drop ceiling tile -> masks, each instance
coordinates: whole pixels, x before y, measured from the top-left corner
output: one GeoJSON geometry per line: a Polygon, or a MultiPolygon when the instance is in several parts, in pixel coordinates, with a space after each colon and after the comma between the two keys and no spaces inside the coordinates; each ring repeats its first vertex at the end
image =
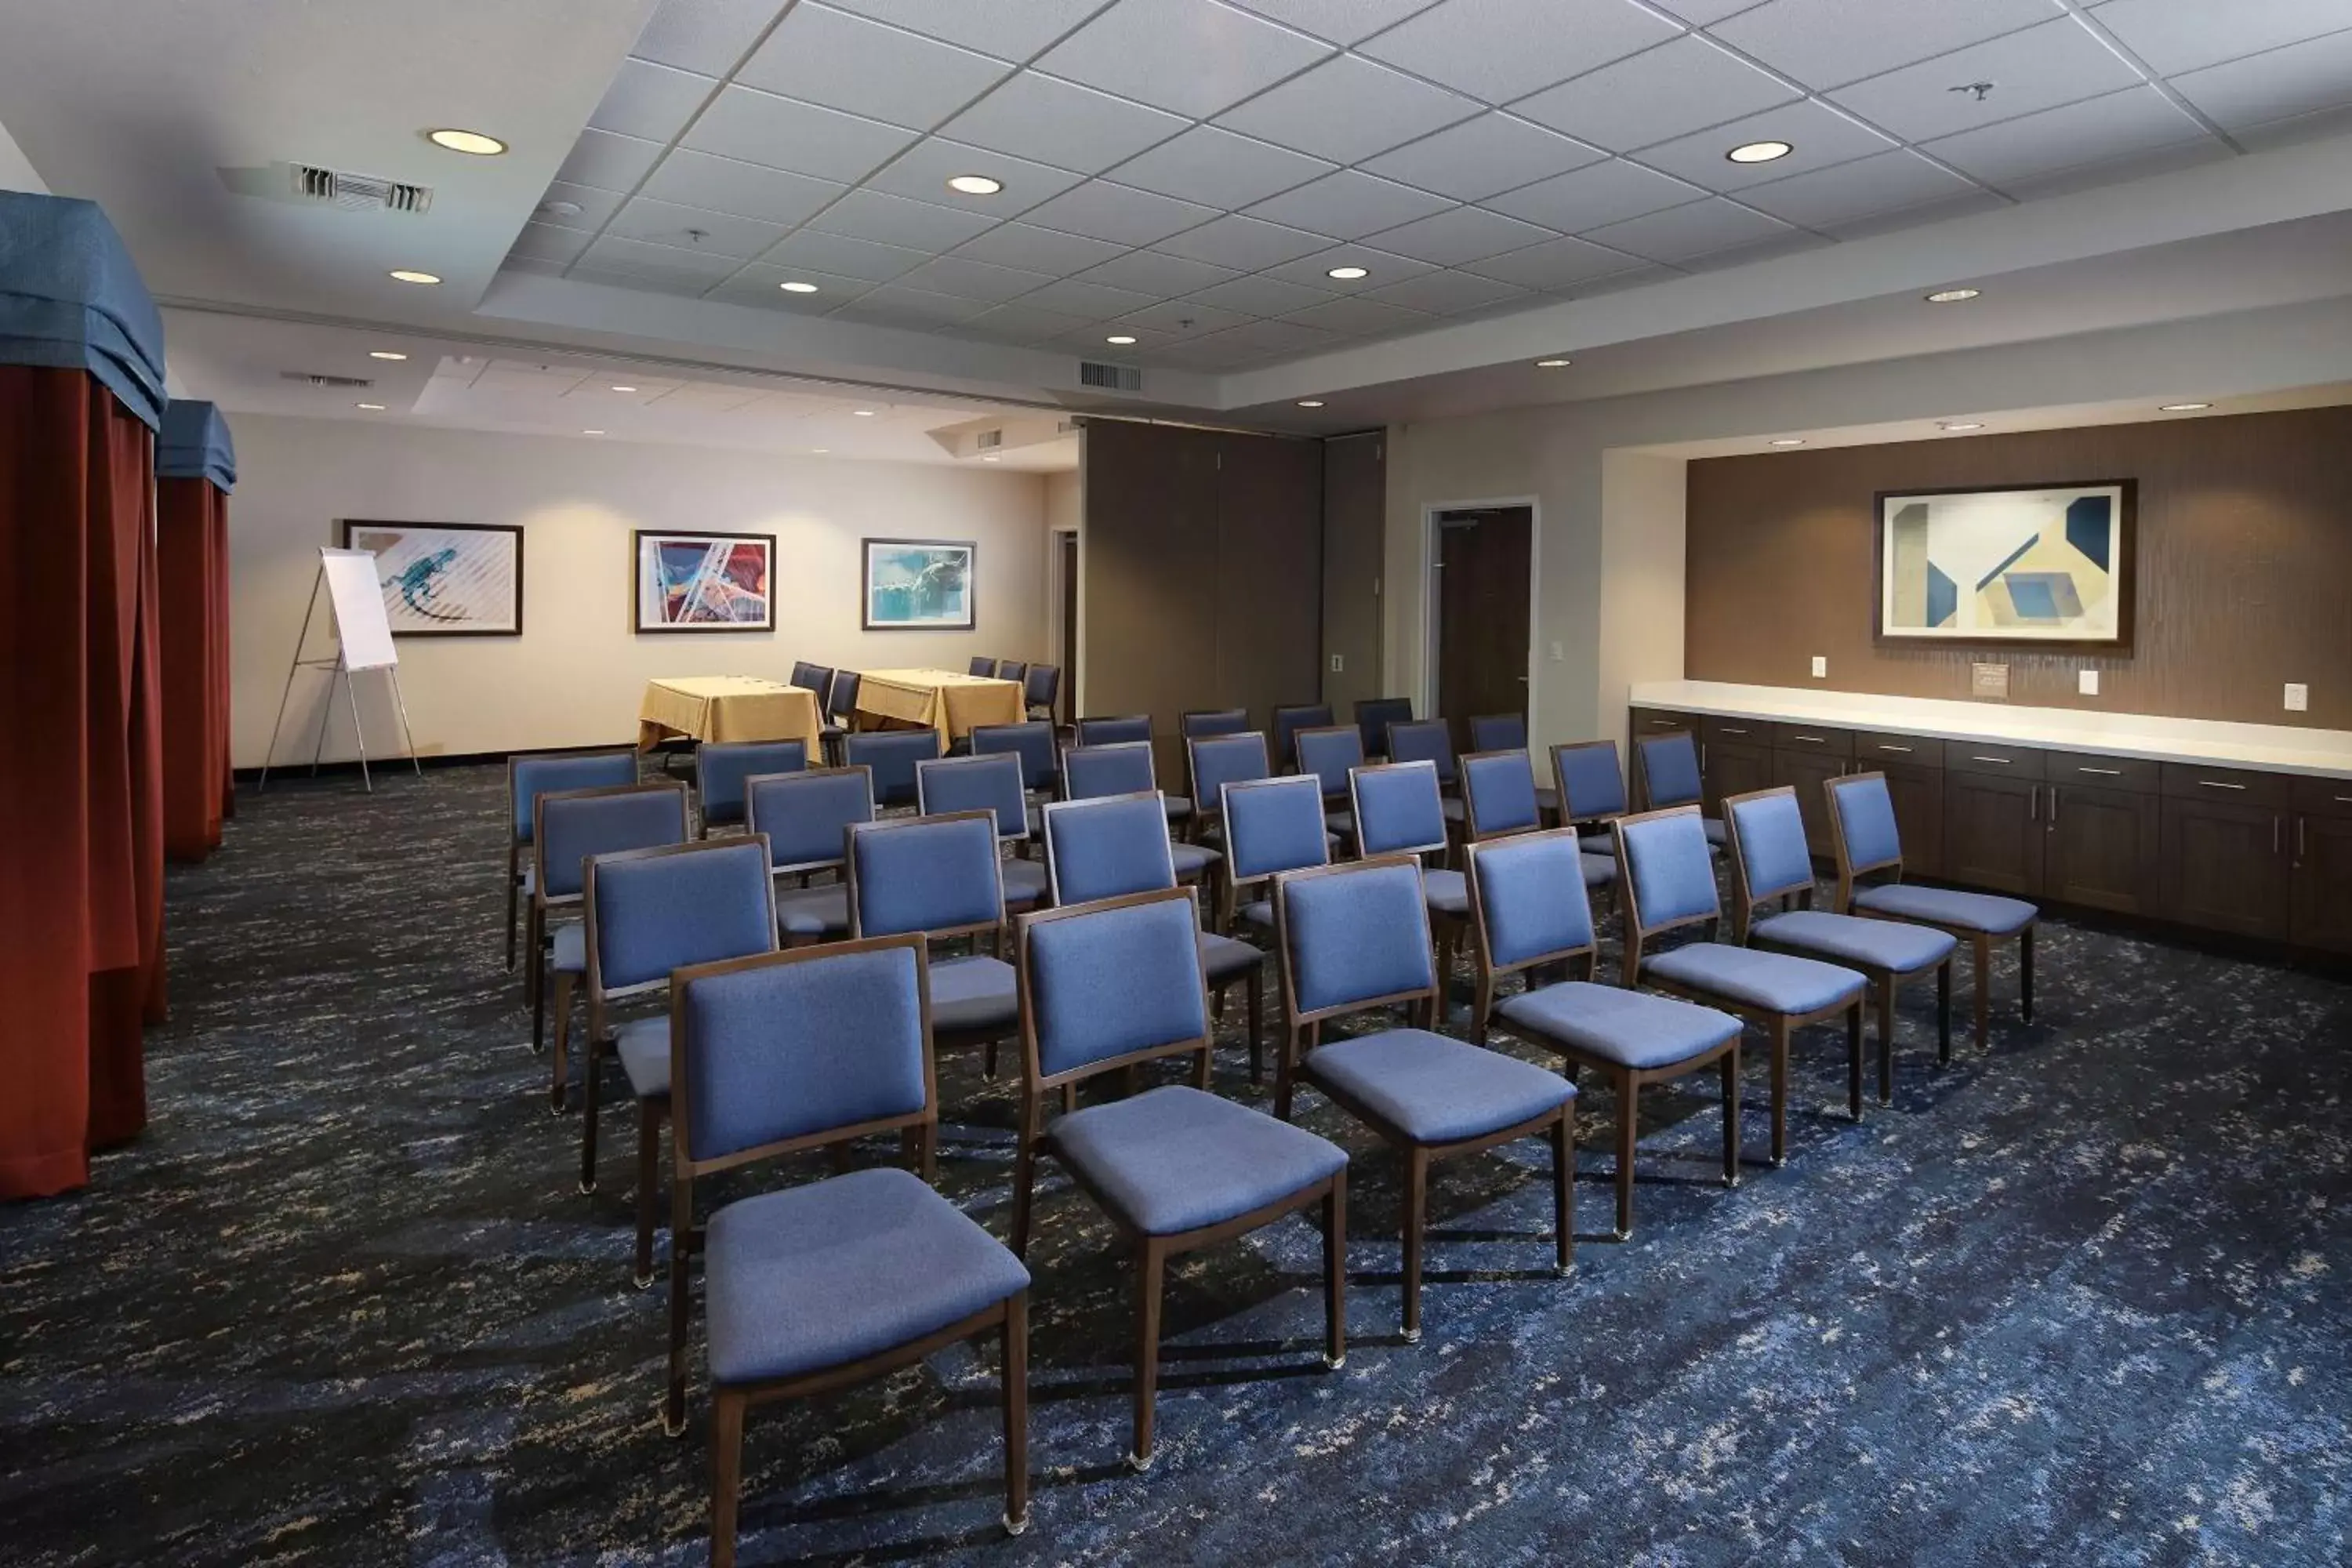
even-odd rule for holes
{"type": "Polygon", "coordinates": [[[926,326],[966,321],[984,312],[990,307],[984,302],[892,285],[878,288],[842,306],[833,317],[891,326],[926,326]]]}
{"type": "Polygon", "coordinates": [[[681,144],[686,148],[846,184],[856,182],[915,141],[915,133],[880,122],[730,84],[689,129],[681,144]]]}
{"type": "Polygon", "coordinates": [[[1586,236],[1591,241],[1661,263],[1678,263],[1738,246],[1754,245],[1788,235],[1790,227],[1777,219],[1751,211],[1717,196],[1594,230],[1586,236]]]}
{"type": "Polygon", "coordinates": [[[1464,271],[1440,270],[1377,289],[1361,298],[1439,315],[1454,315],[1475,310],[1484,310],[1528,297],[1526,289],[1464,271]]]}
{"type": "Polygon", "coordinates": [[[1434,0],[1228,0],[1232,4],[1301,30],[1345,46],[1355,43],[1432,5],[1434,0]]]}
{"type": "Polygon", "coordinates": [[[1452,203],[1424,192],[1355,170],[1345,170],[1254,205],[1249,216],[1343,239],[1352,239],[1448,209],[1452,203]]]}
{"type": "Polygon", "coordinates": [[[1789,231],[1777,236],[1685,259],[1675,265],[1686,273],[1725,270],[1828,247],[1837,243],[1826,237],[1801,231],[1789,231]]]}
{"type": "Polygon", "coordinates": [[[1362,52],[1492,103],[1500,105],[1677,36],[1677,28],[1631,0],[1445,0],[1364,44],[1362,52]]]}
{"type": "Polygon", "coordinates": [[[1486,200],[1480,205],[1563,233],[1573,233],[1695,200],[1706,193],[1697,187],[1622,160],[1611,159],[1486,200]]]}
{"type": "Polygon", "coordinates": [[[1800,93],[1701,36],[1692,34],[1613,63],[1516,103],[1514,112],[1612,152],[1629,152],[1795,100],[1800,93]]]}
{"type": "Polygon", "coordinates": [[[744,85],[918,130],[929,130],[999,81],[1010,68],[1003,61],[803,0],[793,7],[737,75],[744,85]]]}
{"type": "Polygon", "coordinates": [[[1334,58],[1234,109],[1220,118],[1219,124],[1339,163],[1354,163],[1479,112],[1479,103],[1351,54],[1334,58]]]}
{"type": "Polygon", "coordinates": [[[1465,266],[1465,272],[1533,289],[1558,291],[1574,288],[1598,279],[1643,265],[1633,257],[1578,239],[1563,237],[1465,266]]]}
{"type": "Polygon", "coordinates": [[[573,262],[594,237],[590,232],[533,222],[526,223],[510,249],[510,257],[562,264],[573,262]]]}
{"type": "Polygon", "coordinates": [[[1184,119],[1031,70],[1013,76],[941,128],[942,134],[962,142],[1088,174],[1097,174],[1186,128],[1184,119]]]}
{"type": "Polygon", "coordinates": [[[1896,149],[1842,164],[1743,190],[1740,200],[1791,223],[1820,230],[1864,222],[1874,217],[1977,192],[1976,186],[1907,149],[1896,149]]]}
{"type": "Polygon", "coordinates": [[[1173,344],[1153,353],[1153,363],[1210,372],[1236,369],[1273,358],[1273,351],[1234,341],[1230,331],[1173,344]]]}
{"type": "Polygon", "coordinates": [[[1253,316],[1266,317],[1284,315],[1336,297],[1328,291],[1259,274],[1239,277],[1202,290],[1192,297],[1205,303],[1253,316]]]}
{"type": "Polygon", "coordinates": [[[1087,182],[1030,211],[1025,217],[1033,224],[1130,246],[1147,245],[1219,216],[1214,209],[1097,179],[1087,182]]]}
{"type": "Polygon", "coordinates": [[[1363,166],[1370,173],[1462,201],[1475,201],[1596,162],[1606,154],[1507,112],[1490,111],[1374,158],[1363,166]]]}
{"type": "Polygon", "coordinates": [[[1024,60],[1047,46],[1102,7],[1106,0],[1003,0],[996,4],[941,3],[938,0],[832,0],[836,7],[1006,59],[1024,60]]]}
{"type": "Polygon", "coordinates": [[[1045,346],[1076,353],[1092,361],[1131,363],[1145,354],[1177,341],[1170,334],[1110,323],[1097,323],[1083,326],[1050,341],[1045,346]],[[1135,338],[1134,343],[1112,344],[1106,340],[1113,335],[1135,338]]]}
{"type": "Polygon", "coordinates": [[[812,226],[824,231],[931,252],[945,251],[993,226],[991,219],[974,214],[865,189],[854,190],[812,221],[812,226]]]}
{"type": "Polygon", "coordinates": [[[1266,271],[1265,276],[1279,281],[1301,284],[1332,295],[1365,294],[1386,284],[1419,276],[1436,269],[1433,264],[1393,253],[1379,251],[1364,245],[1351,245],[1328,249],[1288,262],[1266,271]],[[1339,279],[1328,277],[1329,268],[1344,266],[1363,267],[1368,276],[1356,279],[1339,279]]]}
{"type": "Polygon", "coordinates": [[[877,288],[873,281],[803,268],[794,268],[761,262],[752,264],[709,293],[709,299],[799,314],[822,316],[877,288]],[[791,293],[779,288],[786,280],[814,283],[818,287],[815,293],[791,293]]]}
{"type": "Polygon", "coordinates": [[[1332,172],[1334,164],[1213,126],[1197,126],[1118,166],[1115,173],[1119,183],[1229,211],[1332,172]]]}
{"type": "Polygon", "coordinates": [[[1363,298],[1338,298],[1308,308],[1286,319],[1292,322],[1348,334],[1384,334],[1406,331],[1434,324],[1435,319],[1426,313],[1363,298]]]}
{"type": "Polygon", "coordinates": [[[1084,175],[932,136],[919,142],[866,182],[868,188],[1002,219],[1012,217],[1082,182],[1084,175]],[[980,174],[997,179],[1004,189],[992,195],[969,195],[950,189],[947,181],[961,174],[980,174]]]}
{"type": "Polygon", "coordinates": [[[531,222],[556,226],[597,231],[618,211],[625,197],[617,193],[559,181],[551,184],[532,216],[531,222]],[[551,214],[544,209],[551,203],[570,203],[580,209],[576,214],[551,214]]]}
{"type": "Polygon", "coordinates": [[[1249,272],[1328,247],[1329,237],[1239,215],[1229,215],[1156,244],[1155,249],[1249,272]]]}
{"type": "Polygon", "coordinates": [[[565,277],[568,268],[561,263],[519,254],[511,253],[500,263],[499,271],[547,277],[565,277]]]}
{"type": "Polygon", "coordinates": [[[892,280],[930,258],[928,251],[804,228],[782,240],[761,258],[782,268],[830,273],[877,282],[892,280]]]}
{"type": "Polygon", "coordinates": [[[1695,26],[1704,26],[1760,4],[1763,0],[1653,0],[1659,7],[1695,26]]]}
{"type": "Polygon", "coordinates": [[[632,58],[625,60],[588,123],[593,128],[660,142],[672,141],[719,84],[717,79],[632,58]]]}
{"type": "Polygon", "coordinates": [[[1328,47],[1213,0],[1120,0],[1036,61],[1046,72],[1177,113],[1204,120],[1329,54],[1328,47]]]}
{"type": "Polygon", "coordinates": [[[1964,5],[1946,0],[1769,0],[1710,27],[1712,34],[1817,91],[1832,89],[2061,16],[2064,11],[2057,0],[1971,0],[1964,5]]]}
{"type": "Polygon", "coordinates": [[[1294,320],[1255,321],[1202,341],[1267,357],[1276,355],[1297,356],[1329,347],[1340,341],[1340,333],[1294,320]]]}
{"type": "Polygon", "coordinates": [[[1718,192],[1735,191],[1777,178],[1785,178],[1888,150],[1894,145],[1886,137],[1812,100],[1789,104],[1641,151],[1640,161],[1667,174],[1718,192]],[[1765,141],[1782,141],[1793,149],[1789,154],[1766,163],[1738,163],[1726,156],[1732,147],[1765,141]]]}
{"type": "Polygon", "coordinates": [[[2204,130],[2150,87],[2139,87],[1931,142],[1922,149],[1999,189],[2077,165],[2106,162],[2205,138],[2204,130]]]}
{"type": "Polygon", "coordinates": [[[2091,13],[2092,18],[2157,71],[2168,77],[2351,27],[2352,13],[2340,0],[2109,0],[2091,13]]]}
{"type": "Polygon", "coordinates": [[[1173,297],[1193,292],[1234,277],[1233,269],[1189,258],[1162,254],[1152,250],[1134,250],[1080,274],[1081,279],[1163,297],[1173,297]]]}
{"type": "MultiPolygon", "coordinates": [[[[1962,195],[1850,221],[1823,223],[1822,231],[1839,239],[1849,240],[1872,237],[1881,234],[1923,226],[2010,205],[2010,201],[1972,184],[1962,195]]],[[[1752,199],[1753,192],[1742,198],[1752,199]]]]}
{"type": "Polygon", "coordinates": [[[1123,254],[1120,245],[1015,222],[1001,225],[956,248],[956,255],[993,264],[1057,276],[1066,276],[1123,254]]]}
{"type": "Polygon", "coordinates": [[[1374,235],[1368,242],[1386,250],[1442,266],[1453,266],[1523,247],[1553,237],[1551,231],[1479,208],[1464,206],[1374,235]]]}
{"type": "MultiPolygon", "coordinates": [[[[2173,84],[2192,104],[2227,130],[2237,131],[2352,103],[2352,31],[2346,31],[2215,66],[2174,79],[2173,84]]],[[[2352,6],[2343,13],[2352,23],[2352,6]]]]}
{"type": "Polygon", "coordinates": [[[1022,299],[1022,302],[1037,309],[1050,310],[1090,321],[1103,321],[1147,307],[1156,302],[1150,295],[1069,279],[1064,279],[1045,286],[1022,299]]]}
{"type": "Polygon", "coordinates": [[[660,143],[591,129],[583,130],[555,175],[558,181],[611,191],[628,192],[650,172],[663,150],[660,143]]]}
{"type": "Polygon", "coordinates": [[[1201,337],[1241,324],[1254,319],[1246,313],[1213,306],[1196,300],[1166,300],[1118,318],[1113,325],[1121,330],[1132,327],[1164,332],[1179,337],[1201,337]]]}
{"type": "Polygon", "coordinates": [[[643,188],[643,195],[664,202],[787,226],[799,224],[847,189],[843,184],[678,148],[666,156],[643,188]]]}
{"type": "Polygon", "coordinates": [[[1086,326],[1083,319],[1019,302],[1003,304],[971,319],[967,327],[971,331],[1014,341],[1034,342],[1056,338],[1086,326]]]}
{"type": "Polygon", "coordinates": [[[777,0],[663,0],[646,23],[631,54],[651,61],[715,77],[728,76],[775,18],[781,7],[777,0]]]}
{"type": "Polygon", "coordinates": [[[597,270],[679,280],[694,280],[707,286],[729,277],[743,265],[740,258],[705,251],[684,249],[607,234],[583,251],[579,264],[597,270]]]}
{"type": "Polygon", "coordinates": [[[656,293],[692,298],[700,296],[708,286],[706,279],[685,274],[655,274],[596,268],[576,263],[563,274],[567,280],[629,289],[634,291],[656,293]]]}
{"type": "Polygon", "coordinates": [[[1048,275],[1003,267],[955,256],[939,258],[904,275],[898,282],[902,286],[993,303],[1013,300],[1054,279],[1048,275]]]}
{"type": "Polygon", "coordinates": [[[784,226],[640,197],[629,201],[607,227],[606,234],[684,249],[746,259],[761,254],[789,231],[784,226]]]}
{"type": "Polygon", "coordinates": [[[1832,95],[1834,101],[1892,133],[1914,143],[1967,131],[2139,84],[2141,74],[2072,17],[2049,22],[1849,86],[1832,95]],[[1985,96],[1956,89],[1973,83],[1992,83],[1985,96]]]}

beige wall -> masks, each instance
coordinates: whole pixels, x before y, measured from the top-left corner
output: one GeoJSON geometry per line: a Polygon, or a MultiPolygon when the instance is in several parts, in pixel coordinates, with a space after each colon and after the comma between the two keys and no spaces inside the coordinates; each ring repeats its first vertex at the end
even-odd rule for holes
{"type": "MultiPolygon", "coordinates": [[[[631,740],[644,680],[663,674],[748,673],[785,679],[795,658],[860,668],[937,665],[961,669],[975,651],[1033,659],[1046,657],[1045,481],[1037,475],[919,465],[806,459],[734,451],[231,414],[240,470],[231,506],[235,763],[260,764],[314,578],[318,546],[334,542],[339,518],[519,524],[525,529],[523,635],[519,637],[402,638],[400,678],[420,753],[471,754],[631,740]],[[774,633],[634,635],[629,626],[631,532],[637,528],[772,532],[778,537],[778,628],[774,633]],[[863,536],[964,538],[978,542],[977,633],[864,632],[859,629],[859,542],[863,536]]],[[[277,763],[310,755],[326,678],[306,671],[297,681],[277,763]]],[[[394,750],[397,725],[375,677],[358,676],[372,754],[394,750]]],[[[338,700],[326,742],[331,758],[351,754],[351,724],[338,700]]],[[[332,647],[313,630],[313,654],[332,647]]]]}

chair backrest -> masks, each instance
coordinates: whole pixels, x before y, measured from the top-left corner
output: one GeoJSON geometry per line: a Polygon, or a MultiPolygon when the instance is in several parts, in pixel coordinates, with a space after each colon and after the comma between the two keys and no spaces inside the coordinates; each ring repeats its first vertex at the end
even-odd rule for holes
{"type": "Polygon", "coordinates": [[[1186,742],[1193,805],[1196,814],[1206,816],[1220,809],[1223,791],[1225,784],[1266,778],[1270,774],[1265,735],[1253,731],[1236,735],[1209,737],[1186,742]]]}
{"type": "Polygon", "coordinates": [[[755,836],[596,856],[587,865],[583,893],[586,947],[586,981],[591,1005],[665,985],[674,969],[775,951],[779,943],[769,845],[755,836]]]}
{"type": "Polygon", "coordinates": [[[795,660],[789,681],[791,686],[814,692],[822,703],[826,698],[835,671],[831,667],[824,667],[803,660],[795,660]]]}
{"type": "Polygon", "coordinates": [[[1447,830],[1434,764],[1422,761],[1357,767],[1349,774],[1350,802],[1360,858],[1443,852],[1447,847],[1447,830]]]}
{"type": "Polygon", "coordinates": [[[1177,886],[1165,809],[1157,790],[1098,795],[1046,804],[1042,814],[1050,892],[1055,908],[1177,886]]]}
{"type": "Polygon", "coordinates": [[[1100,796],[1157,791],[1153,746],[1142,741],[1076,747],[1063,753],[1063,788],[1066,798],[1075,801],[1100,796]]]}
{"type": "Polygon", "coordinates": [[[1016,753],[992,752],[924,760],[916,763],[919,813],[926,816],[971,810],[990,810],[995,815],[999,839],[1015,841],[1028,838],[1026,795],[1020,760],[1016,753]]]}
{"type": "Polygon", "coordinates": [[[1473,753],[1459,760],[1465,807],[1465,826],[1468,838],[1478,840],[1532,831],[1542,827],[1542,816],[1531,760],[1523,749],[1473,753]]]}
{"type": "Polygon", "coordinates": [[[992,657],[975,656],[969,660],[968,675],[982,678],[994,678],[999,660],[992,657]]]}
{"type": "Polygon", "coordinates": [[[805,770],[795,773],[752,777],[747,784],[746,819],[750,831],[768,837],[774,871],[803,873],[841,866],[845,851],[845,833],[851,826],[874,821],[876,812],[870,770],[862,766],[805,770]]]}
{"type": "Polygon", "coordinates": [[[1636,799],[1645,812],[1681,805],[1699,803],[1703,797],[1702,773],[1695,738],[1689,731],[1673,731],[1641,737],[1635,743],[1636,799]]]}
{"type": "Polygon", "coordinates": [[[1725,798],[1723,804],[1735,895],[1735,932],[1743,941],[1755,906],[1799,891],[1810,894],[1815,885],[1814,871],[1795,791],[1786,785],[1725,798]]]}
{"type": "Polygon", "coordinates": [[[997,931],[1003,920],[1002,877],[992,812],[982,810],[873,822],[850,827],[845,868],[853,936],[889,935],[920,931],[934,939],[997,931]]]}
{"type": "Polygon", "coordinates": [[[1367,752],[1360,731],[1355,725],[1304,728],[1294,732],[1293,742],[1297,774],[1316,778],[1324,795],[1334,798],[1347,794],[1350,772],[1367,763],[1367,752]]]}
{"type": "Polygon", "coordinates": [[[583,887],[583,863],[589,857],[684,842],[687,837],[687,795],[682,782],[660,782],[540,794],[535,803],[535,896],[543,903],[570,903],[579,899],[583,887]]]}
{"type": "Polygon", "coordinates": [[[1202,737],[1243,733],[1250,730],[1247,710],[1242,707],[1214,710],[1185,710],[1180,717],[1180,734],[1186,740],[1202,737]]]}
{"type": "Polygon", "coordinates": [[[1467,722],[1470,750],[1475,752],[1522,750],[1527,748],[1527,727],[1525,715],[1520,713],[1472,716],[1467,722]]]}
{"type": "Polygon", "coordinates": [[[1024,700],[1026,709],[1051,710],[1058,700],[1061,674],[1060,666],[1049,664],[1033,664],[1025,677],[1024,700]]]}
{"type": "Polygon", "coordinates": [[[1198,1053],[1204,1068],[1210,1046],[1209,1010],[1198,941],[1198,914],[1192,890],[1169,889],[1024,915],[1017,924],[1018,997],[1029,1094],[1109,1068],[1179,1053],[1198,1053]]]}
{"type": "Polygon", "coordinates": [[[827,690],[823,699],[827,716],[836,723],[846,723],[856,710],[861,678],[859,672],[837,668],[833,673],[827,690]]]}
{"type": "Polygon", "coordinates": [[[797,740],[742,742],[704,742],[696,751],[697,790],[704,826],[743,821],[746,815],[746,781],[751,777],[800,772],[807,765],[805,742],[797,740]]]}
{"type": "Polygon", "coordinates": [[[538,753],[509,756],[508,767],[508,795],[510,805],[510,839],[514,845],[529,845],[533,839],[535,802],[541,794],[627,785],[637,782],[637,759],[635,752],[625,749],[584,753],[538,753]]]}
{"type": "Polygon", "coordinates": [[[1334,1015],[1399,1003],[1433,1001],[1438,993],[1420,863],[1409,858],[1393,857],[1295,872],[1277,879],[1274,898],[1286,1019],[1293,1027],[1334,1015]]]}
{"type": "Polygon", "coordinates": [[[1839,875],[1841,910],[1856,877],[1891,866],[1899,880],[1903,859],[1899,831],[1891,792],[1884,773],[1873,772],[1844,775],[1826,782],[1825,789],[1839,875]]]}
{"type": "Polygon", "coordinates": [[[1019,758],[1025,787],[1032,789],[1052,789],[1059,785],[1061,766],[1054,727],[1050,722],[1039,721],[1001,725],[974,726],[971,732],[971,752],[978,755],[1010,753],[1019,758]]]}
{"type": "Polygon", "coordinates": [[[1615,819],[1614,826],[1620,865],[1618,886],[1628,934],[1643,935],[1691,922],[1719,919],[1721,911],[1711,854],[1696,805],[1683,805],[1615,819]]]}
{"type": "Polygon", "coordinates": [[[916,770],[918,763],[940,755],[939,731],[926,728],[922,729],[856,732],[845,736],[844,756],[848,763],[871,769],[877,802],[886,806],[911,803],[917,799],[916,770]]]}
{"type": "Polygon", "coordinates": [[[1622,815],[1628,807],[1625,788],[1615,742],[1603,740],[1558,744],[1551,748],[1555,786],[1560,799],[1560,816],[1563,823],[1604,822],[1622,815]]]}
{"type": "Polygon", "coordinates": [[[1149,742],[1151,738],[1150,718],[1147,715],[1082,717],[1076,721],[1078,743],[1083,746],[1136,742],[1149,742]]]}
{"type": "Polygon", "coordinates": [[[1396,722],[1409,722],[1414,718],[1411,699],[1390,697],[1357,700],[1353,707],[1354,717],[1366,755],[1384,755],[1389,727],[1396,722]]]}
{"type": "Polygon", "coordinates": [[[1457,761],[1447,723],[1443,719],[1391,722],[1384,750],[1390,762],[1429,761],[1435,765],[1441,784],[1451,784],[1457,779],[1457,761]]]}
{"type": "Polygon", "coordinates": [[[1272,711],[1272,727],[1276,766],[1286,770],[1297,767],[1294,737],[1303,729],[1328,727],[1333,723],[1332,709],[1327,704],[1277,706],[1272,711]]]}
{"type": "Polygon", "coordinates": [[[826,1142],[936,1120],[936,1084],[930,1037],[928,961],[923,940],[911,935],[843,942],[682,968],[669,977],[674,1170],[683,1187],[695,1174],[826,1142]]]}
{"type": "Polygon", "coordinates": [[[1236,886],[1285,871],[1328,864],[1328,842],[1321,791],[1312,777],[1304,774],[1226,783],[1222,788],[1221,804],[1225,824],[1225,864],[1228,886],[1236,886]]]}
{"type": "Polygon", "coordinates": [[[995,679],[1015,682],[1025,682],[1028,667],[1025,661],[1000,659],[995,673],[995,679]]]}
{"type": "Polygon", "coordinates": [[[1492,975],[1594,953],[1596,938],[1576,830],[1566,826],[1473,844],[1467,848],[1467,882],[1476,960],[1483,973],[1492,975]]]}

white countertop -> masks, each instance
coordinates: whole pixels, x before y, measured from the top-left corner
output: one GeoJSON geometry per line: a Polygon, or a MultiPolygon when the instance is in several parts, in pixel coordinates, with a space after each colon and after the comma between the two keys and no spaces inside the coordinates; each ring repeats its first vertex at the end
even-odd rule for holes
{"type": "Polygon", "coordinates": [[[1790,721],[1864,730],[2090,752],[2176,763],[2229,764],[2291,773],[2352,779],[2352,731],[2169,718],[2158,716],[1690,680],[1637,683],[1631,688],[1630,705],[1725,717],[1790,721]]]}

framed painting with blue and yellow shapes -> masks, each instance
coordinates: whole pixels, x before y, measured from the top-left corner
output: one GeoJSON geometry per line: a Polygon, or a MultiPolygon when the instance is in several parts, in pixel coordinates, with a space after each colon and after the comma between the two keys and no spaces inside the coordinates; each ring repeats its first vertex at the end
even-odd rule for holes
{"type": "Polygon", "coordinates": [[[1996,489],[1974,488],[1879,493],[1876,498],[1876,640],[1882,645],[1987,645],[2130,650],[2134,622],[2136,482],[2121,479],[1996,489]]]}
{"type": "Polygon", "coordinates": [[[973,630],[976,626],[976,542],[870,538],[863,541],[862,629],[973,630]]]}

